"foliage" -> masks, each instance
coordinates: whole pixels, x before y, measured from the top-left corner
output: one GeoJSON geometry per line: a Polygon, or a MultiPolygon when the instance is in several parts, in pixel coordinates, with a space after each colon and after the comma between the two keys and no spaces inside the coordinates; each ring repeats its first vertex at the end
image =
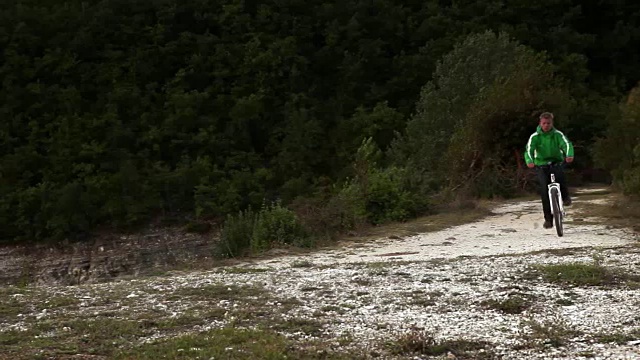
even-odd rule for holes
{"type": "Polygon", "coordinates": [[[515,190],[516,183],[508,181],[514,178],[517,161],[527,137],[536,126],[529,115],[546,108],[562,107],[563,90],[555,88],[552,68],[543,56],[501,34],[497,36],[489,32],[469,36],[439,62],[433,81],[424,86],[417,107],[417,113],[408,121],[406,133],[395,142],[391,153],[398,162],[407,162],[417,173],[414,177],[429,178],[441,188],[458,189],[469,189],[474,195],[495,196],[506,196],[515,190]]]}
{"type": "Polygon", "coordinates": [[[355,177],[345,185],[341,192],[342,195],[353,200],[357,205],[356,212],[373,224],[378,224],[391,221],[401,221],[413,217],[427,208],[427,202],[416,199],[414,191],[406,180],[407,176],[405,168],[394,166],[382,167],[378,165],[381,160],[382,154],[375,144],[372,138],[365,138],[356,154],[354,166],[355,177]]]}
{"type": "MultiPolygon", "coordinates": [[[[386,156],[368,176],[373,184],[369,200],[336,198],[335,202],[369,202],[372,222],[404,218],[423,206],[407,204],[408,194],[423,200],[445,183],[452,187],[471,176],[472,193],[488,196],[505,194],[493,174],[511,166],[513,147],[520,149],[531,127],[524,122],[544,107],[555,112],[581,154],[606,128],[603,114],[640,79],[638,6],[615,2],[577,5],[567,0],[503,4],[490,1],[460,3],[387,0],[333,2],[296,0],[255,2],[232,0],[66,1],[3,0],[0,17],[0,241],[84,239],[99,227],[130,228],[161,215],[209,220],[261,205],[263,199],[282,198],[285,204],[356,178],[354,158],[363,140],[369,138],[386,155],[397,132],[403,134],[402,158],[389,170],[386,156]],[[468,137],[485,128],[498,136],[500,146],[488,147],[484,137],[470,143],[468,137]],[[508,33],[492,40],[486,31],[508,33]],[[472,160],[491,155],[488,165],[472,160]],[[444,164],[459,164],[447,172],[444,164]],[[427,124],[433,134],[423,137],[427,124]],[[562,87],[549,78],[562,78],[562,87]]],[[[633,171],[624,176],[631,185],[638,178],[633,171]]],[[[513,174],[501,171],[501,180],[513,174]]]]}
{"type": "Polygon", "coordinates": [[[276,203],[266,206],[265,204],[257,216],[253,231],[251,247],[253,251],[258,252],[274,247],[286,245],[297,245],[304,243],[302,241],[307,235],[298,220],[296,215],[290,210],[284,207],[280,203],[276,203]]]}
{"type": "Polygon", "coordinates": [[[264,204],[258,212],[249,209],[227,217],[222,230],[220,250],[223,256],[233,257],[245,255],[249,253],[259,253],[274,247],[289,245],[305,245],[306,234],[295,213],[276,202],[269,205],[264,204]]]}
{"type": "Polygon", "coordinates": [[[251,248],[251,241],[256,221],[256,214],[250,209],[238,212],[236,215],[228,215],[224,223],[220,243],[220,255],[228,257],[235,257],[243,255],[251,248]]]}
{"type": "Polygon", "coordinates": [[[611,171],[615,181],[624,192],[631,195],[640,195],[640,87],[635,87],[628,96],[626,103],[621,104],[619,108],[612,110],[609,116],[610,125],[604,138],[599,139],[594,150],[596,160],[602,166],[611,171]]]}

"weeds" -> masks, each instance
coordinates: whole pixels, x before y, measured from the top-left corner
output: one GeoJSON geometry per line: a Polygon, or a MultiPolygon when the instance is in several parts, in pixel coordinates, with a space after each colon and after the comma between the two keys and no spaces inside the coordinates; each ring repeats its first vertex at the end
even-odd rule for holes
{"type": "Polygon", "coordinates": [[[531,330],[524,336],[525,342],[525,347],[530,348],[544,348],[548,346],[553,347],[560,347],[568,344],[571,338],[579,335],[579,332],[575,330],[559,318],[549,320],[541,321],[531,320],[528,321],[524,324],[531,330]]]}
{"type": "Polygon", "coordinates": [[[307,359],[320,359],[335,360],[358,359],[364,358],[356,354],[336,351],[320,351],[316,349],[327,349],[327,344],[310,342],[303,344],[296,343],[282,335],[270,330],[258,329],[246,329],[230,327],[200,333],[181,336],[168,339],[164,339],[133,348],[120,351],[115,355],[113,359],[156,359],[160,358],[177,359],[225,359],[229,360],[250,359],[262,360],[307,359]]]}
{"type": "Polygon", "coordinates": [[[285,321],[276,323],[272,328],[275,330],[292,334],[301,334],[313,336],[318,336],[322,335],[323,331],[323,323],[319,321],[313,319],[297,318],[293,318],[285,321]]]}
{"type": "Polygon", "coordinates": [[[605,267],[597,263],[591,264],[574,262],[576,263],[572,263],[551,265],[542,265],[534,267],[534,271],[542,275],[545,280],[552,283],[575,286],[610,286],[623,285],[628,283],[632,284],[640,280],[640,276],[624,273],[621,271],[605,267]]]}
{"type": "Polygon", "coordinates": [[[598,342],[603,343],[614,343],[620,345],[625,344],[631,341],[640,340],[640,328],[632,331],[628,333],[603,333],[594,335],[594,337],[598,342]]]}
{"type": "Polygon", "coordinates": [[[220,247],[220,254],[227,257],[234,257],[246,255],[250,253],[260,253],[271,248],[286,245],[301,245],[308,246],[307,235],[299,222],[295,213],[277,203],[269,205],[264,205],[257,213],[250,209],[240,212],[236,215],[229,215],[225,221],[221,236],[220,247]]]}
{"type": "Polygon", "coordinates": [[[499,311],[508,314],[519,314],[530,308],[532,304],[530,300],[518,295],[510,296],[505,299],[493,299],[487,300],[482,302],[481,305],[487,308],[499,311]]]}
{"type": "Polygon", "coordinates": [[[179,299],[186,296],[187,297],[197,298],[205,300],[227,300],[231,301],[238,300],[245,300],[249,298],[256,298],[266,295],[267,291],[261,287],[255,286],[245,286],[216,284],[212,284],[201,287],[191,288],[181,288],[174,293],[172,297],[174,299],[179,299]]]}
{"type": "Polygon", "coordinates": [[[486,359],[492,358],[492,353],[486,349],[490,349],[490,344],[483,342],[472,341],[460,339],[456,340],[447,340],[439,341],[429,334],[423,331],[414,330],[385,345],[392,355],[416,355],[439,356],[451,353],[455,358],[463,358],[486,359]]]}
{"type": "Polygon", "coordinates": [[[293,268],[309,268],[314,267],[314,263],[308,260],[297,260],[293,262],[292,261],[291,266],[293,268]]]}

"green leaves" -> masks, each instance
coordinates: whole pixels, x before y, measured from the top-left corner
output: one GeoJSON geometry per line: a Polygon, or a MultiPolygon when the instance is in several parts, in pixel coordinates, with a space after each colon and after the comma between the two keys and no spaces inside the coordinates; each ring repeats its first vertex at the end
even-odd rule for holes
{"type": "Polygon", "coordinates": [[[294,245],[302,245],[308,236],[293,212],[284,207],[279,202],[269,204],[265,203],[257,213],[249,209],[227,217],[222,231],[220,249],[222,255],[232,257],[246,255],[250,253],[257,254],[273,248],[294,245]]]}
{"type": "MultiPolygon", "coordinates": [[[[506,182],[489,182],[482,180],[482,176],[510,178],[515,177],[497,170],[505,164],[515,164],[514,151],[520,150],[535,125],[533,121],[527,130],[527,115],[553,104],[552,99],[562,92],[556,88],[551,67],[544,57],[512,40],[506,34],[494,35],[491,31],[468,36],[439,62],[432,81],[423,87],[416,114],[408,122],[405,134],[395,142],[391,153],[399,163],[406,163],[412,168],[427,172],[440,183],[440,187],[472,189],[473,192],[494,195],[500,186],[504,186],[506,182]],[[491,185],[495,190],[474,188],[477,184],[491,185]]],[[[500,195],[510,192],[499,188],[500,195]]]]}
{"type": "Polygon", "coordinates": [[[582,147],[603,131],[608,105],[638,79],[638,9],[614,3],[578,6],[568,0],[505,4],[492,0],[462,3],[385,0],[332,2],[292,0],[259,3],[237,0],[65,1],[6,1],[0,12],[0,208],[4,233],[0,241],[20,236],[32,238],[67,237],[101,224],[136,224],[157,213],[212,218],[260,204],[265,196],[289,201],[354,175],[353,163],[362,141],[370,137],[381,153],[372,178],[380,181],[381,193],[389,194],[400,188],[420,189],[420,195],[432,192],[442,184],[469,183],[469,175],[491,168],[512,166],[511,155],[530,132],[528,122],[538,110],[553,110],[582,147]],[[406,177],[399,182],[386,175],[390,157],[406,177]],[[43,189],[67,200],[39,196],[43,189]],[[476,160],[488,157],[489,168],[476,160]]]}
{"type": "Polygon", "coordinates": [[[609,122],[606,137],[598,139],[594,150],[594,154],[597,164],[605,169],[610,170],[616,183],[626,194],[640,196],[640,87],[636,87],[630,92],[625,103],[620,104],[617,109],[612,109],[608,117],[609,122]]]}

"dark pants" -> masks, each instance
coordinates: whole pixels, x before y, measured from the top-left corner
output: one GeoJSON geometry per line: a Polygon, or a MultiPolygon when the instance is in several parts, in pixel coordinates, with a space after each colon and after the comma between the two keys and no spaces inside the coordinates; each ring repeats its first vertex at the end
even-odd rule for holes
{"type": "Polygon", "coordinates": [[[560,184],[561,194],[564,202],[569,198],[569,193],[566,184],[563,166],[554,166],[553,168],[545,167],[537,167],[536,171],[538,179],[540,196],[542,200],[544,216],[546,221],[552,221],[553,219],[550,202],[548,194],[548,185],[551,182],[550,175],[552,169],[555,174],[556,182],[560,184]]]}

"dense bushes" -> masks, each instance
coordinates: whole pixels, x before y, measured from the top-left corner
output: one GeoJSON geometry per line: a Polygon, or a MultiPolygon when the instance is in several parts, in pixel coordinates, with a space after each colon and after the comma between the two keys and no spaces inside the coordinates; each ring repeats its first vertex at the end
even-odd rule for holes
{"type": "Polygon", "coordinates": [[[264,205],[259,211],[255,212],[249,208],[234,215],[228,215],[221,235],[220,250],[221,255],[233,257],[253,253],[259,253],[274,247],[289,245],[303,246],[308,244],[307,240],[308,236],[302,227],[295,213],[283,207],[278,202],[270,205],[264,205]]]}
{"type": "Polygon", "coordinates": [[[510,196],[517,188],[517,159],[521,154],[528,135],[535,129],[536,123],[531,114],[539,113],[543,109],[561,112],[566,100],[570,100],[554,76],[551,65],[545,57],[514,41],[504,34],[497,36],[490,32],[470,36],[458,45],[439,62],[433,80],[425,85],[418,102],[416,114],[409,120],[405,134],[395,141],[391,153],[396,162],[412,169],[414,180],[429,183],[424,189],[447,189],[465,192],[473,196],[510,196]]]}
{"type": "Polygon", "coordinates": [[[630,195],[640,195],[640,87],[636,87],[629,95],[626,101],[617,108],[612,110],[609,116],[609,128],[605,137],[599,140],[595,149],[595,157],[601,166],[611,171],[617,186],[630,195]]]}
{"type": "MultiPolygon", "coordinates": [[[[607,106],[640,78],[638,7],[624,3],[582,4],[579,8],[569,1],[499,4],[489,1],[463,3],[389,0],[328,2],[317,0],[295,0],[255,2],[231,0],[152,0],[66,1],[5,0],[0,13],[0,241],[81,238],[99,227],[122,229],[144,223],[158,216],[193,217],[203,221],[223,217],[276,198],[314,212],[340,215],[340,220],[322,220],[331,228],[344,228],[364,220],[374,223],[408,218],[427,209],[432,195],[446,187],[484,196],[509,195],[515,186],[513,152],[520,152],[538,110],[554,110],[578,147],[589,148],[593,137],[602,134],[607,106]],[[363,140],[369,138],[380,152],[379,160],[363,174],[351,166],[363,140]],[[504,32],[499,38],[485,31],[504,32]]],[[[622,175],[628,185],[635,182],[633,172],[622,175]]]]}

